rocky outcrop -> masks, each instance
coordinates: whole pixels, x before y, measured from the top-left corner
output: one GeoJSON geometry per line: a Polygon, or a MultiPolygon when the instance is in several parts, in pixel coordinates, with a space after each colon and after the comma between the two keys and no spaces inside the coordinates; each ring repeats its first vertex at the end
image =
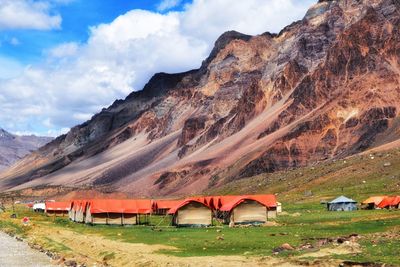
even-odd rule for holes
{"type": "Polygon", "coordinates": [[[369,148],[391,142],[399,138],[400,78],[400,3],[395,0],[349,0],[345,1],[320,1],[309,9],[304,18],[286,27],[278,34],[265,33],[257,36],[250,36],[235,32],[227,32],[218,39],[210,55],[197,70],[176,74],[157,73],[141,91],[132,93],[124,100],[119,100],[83,124],[75,127],[67,134],[58,138],[24,160],[0,177],[0,188],[22,188],[46,184],[55,185],[72,183],[125,191],[139,196],[198,193],[210,186],[218,186],[228,181],[343,157],[364,151],[369,148]]]}

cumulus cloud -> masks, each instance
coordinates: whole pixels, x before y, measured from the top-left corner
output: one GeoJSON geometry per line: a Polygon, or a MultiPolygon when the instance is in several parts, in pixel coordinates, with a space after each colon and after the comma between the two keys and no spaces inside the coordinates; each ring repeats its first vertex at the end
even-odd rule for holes
{"type": "Polygon", "coordinates": [[[110,23],[98,25],[90,28],[90,36],[85,44],[67,43],[59,45],[47,53],[42,65],[38,65],[27,67],[19,77],[0,81],[0,126],[15,131],[23,129],[34,132],[57,133],[84,121],[116,99],[123,98],[134,90],[140,90],[155,72],[179,72],[199,67],[203,59],[207,57],[217,37],[227,30],[235,30],[250,34],[260,34],[266,31],[276,32],[293,21],[301,18],[312,1],[280,0],[250,0],[244,1],[218,0],[195,0],[190,4],[186,5],[183,11],[162,14],[143,10],[132,10],[120,16],[110,23]],[[222,11],[225,16],[220,16],[222,11]]]}
{"type": "Polygon", "coordinates": [[[157,10],[162,12],[163,11],[169,10],[179,5],[183,1],[181,0],[162,0],[157,7],[157,10]]]}
{"type": "Polygon", "coordinates": [[[72,42],[68,42],[70,43],[64,43],[56,47],[52,48],[49,52],[50,59],[51,58],[63,58],[73,56],[77,54],[79,46],[78,43],[72,42]]]}
{"type": "Polygon", "coordinates": [[[60,15],[55,15],[51,14],[51,10],[52,2],[50,1],[17,0],[0,0],[0,30],[21,29],[47,30],[54,29],[59,29],[61,26],[61,22],[62,20],[60,15]]]}

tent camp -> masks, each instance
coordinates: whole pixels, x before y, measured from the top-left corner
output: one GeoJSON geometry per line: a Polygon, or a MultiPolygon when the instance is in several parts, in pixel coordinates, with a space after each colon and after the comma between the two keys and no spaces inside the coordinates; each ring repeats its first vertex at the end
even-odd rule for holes
{"type": "Polygon", "coordinates": [[[327,203],[327,209],[330,211],[352,211],[357,210],[357,201],[355,201],[344,196],[341,196],[327,203]]]}
{"type": "Polygon", "coordinates": [[[144,215],[147,220],[149,214],[151,214],[152,209],[151,204],[151,200],[116,200],[108,199],[106,200],[92,200],[87,202],[86,209],[86,213],[85,222],[92,224],[124,225],[129,225],[140,224],[140,216],[144,215]]]}
{"type": "Polygon", "coordinates": [[[167,215],[170,209],[177,206],[178,205],[183,201],[181,200],[154,200],[152,204],[152,206],[153,214],[158,215],[167,215]]]}
{"type": "Polygon", "coordinates": [[[168,213],[169,214],[173,215],[173,219],[172,223],[176,226],[187,227],[197,227],[208,226],[212,224],[212,211],[210,207],[202,202],[196,199],[187,199],[182,201],[176,206],[170,209],[168,213]]]}
{"type": "Polygon", "coordinates": [[[400,207],[400,196],[387,196],[389,197],[385,197],[379,204],[378,207],[384,209],[382,208],[389,209],[399,209],[400,207]]]}
{"type": "Polygon", "coordinates": [[[257,195],[253,196],[238,196],[231,201],[223,205],[219,210],[225,214],[223,216],[225,223],[242,224],[260,224],[265,223],[268,219],[276,217],[276,210],[277,206],[276,197],[273,195],[257,195]],[[268,212],[271,210],[272,212],[268,212]]]}
{"type": "Polygon", "coordinates": [[[46,204],[44,203],[35,203],[33,206],[33,211],[36,212],[45,212],[46,208],[46,204]]]}
{"type": "Polygon", "coordinates": [[[362,208],[365,209],[375,209],[379,208],[378,206],[386,196],[372,196],[374,197],[370,197],[362,202],[362,208]]]}
{"type": "Polygon", "coordinates": [[[71,204],[70,202],[47,202],[45,203],[46,209],[46,214],[51,215],[63,217],[68,215],[69,213],[70,208],[71,204]]]}

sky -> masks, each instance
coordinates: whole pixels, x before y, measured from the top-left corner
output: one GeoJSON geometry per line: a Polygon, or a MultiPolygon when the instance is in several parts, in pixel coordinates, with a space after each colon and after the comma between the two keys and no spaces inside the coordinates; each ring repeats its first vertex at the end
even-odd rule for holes
{"type": "Polygon", "coordinates": [[[130,92],[141,90],[154,73],[161,72],[173,73],[198,68],[211,50],[216,39],[225,31],[232,30],[254,35],[263,33],[267,31],[277,33],[285,26],[303,17],[307,10],[317,0],[118,0],[0,0],[0,127],[17,134],[32,134],[48,136],[57,136],[67,132],[70,128],[87,120],[117,99],[124,99],[130,92]]]}

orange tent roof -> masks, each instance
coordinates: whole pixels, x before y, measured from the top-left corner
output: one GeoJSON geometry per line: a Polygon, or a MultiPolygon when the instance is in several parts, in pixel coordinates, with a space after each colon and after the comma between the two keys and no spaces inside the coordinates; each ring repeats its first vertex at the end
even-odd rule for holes
{"type": "Polygon", "coordinates": [[[387,197],[385,196],[372,196],[374,197],[370,197],[362,202],[362,204],[372,204],[379,205],[381,201],[385,198],[387,197]]]}
{"type": "Polygon", "coordinates": [[[90,211],[92,214],[105,213],[119,213],[140,214],[147,214],[151,213],[152,209],[151,204],[151,200],[140,199],[136,200],[121,200],[103,199],[101,200],[92,200],[88,202],[90,206],[90,211]]]}
{"type": "Polygon", "coordinates": [[[400,196],[394,196],[390,197],[386,197],[379,203],[378,207],[380,208],[384,208],[392,206],[396,206],[400,204],[400,196]]]}
{"type": "Polygon", "coordinates": [[[212,208],[208,205],[203,202],[205,201],[202,201],[197,198],[191,198],[182,201],[174,207],[169,210],[168,214],[174,214],[181,208],[193,202],[196,202],[201,204],[205,206],[210,209],[212,208]]]}
{"type": "Polygon", "coordinates": [[[46,212],[49,211],[69,211],[69,210],[71,206],[71,202],[46,202],[45,204],[46,208],[46,212]]]}
{"type": "Polygon", "coordinates": [[[265,206],[270,208],[272,207],[276,207],[277,203],[275,195],[249,195],[245,196],[237,196],[231,200],[231,201],[224,204],[220,209],[222,211],[230,211],[240,204],[246,200],[252,200],[256,201],[265,206]]]}
{"type": "Polygon", "coordinates": [[[178,205],[183,201],[181,200],[155,200],[153,203],[153,208],[154,210],[161,209],[170,209],[178,205]]]}
{"type": "Polygon", "coordinates": [[[84,209],[85,209],[87,204],[90,200],[75,200],[71,202],[71,209],[75,210],[73,211],[78,211],[84,209]]]}

